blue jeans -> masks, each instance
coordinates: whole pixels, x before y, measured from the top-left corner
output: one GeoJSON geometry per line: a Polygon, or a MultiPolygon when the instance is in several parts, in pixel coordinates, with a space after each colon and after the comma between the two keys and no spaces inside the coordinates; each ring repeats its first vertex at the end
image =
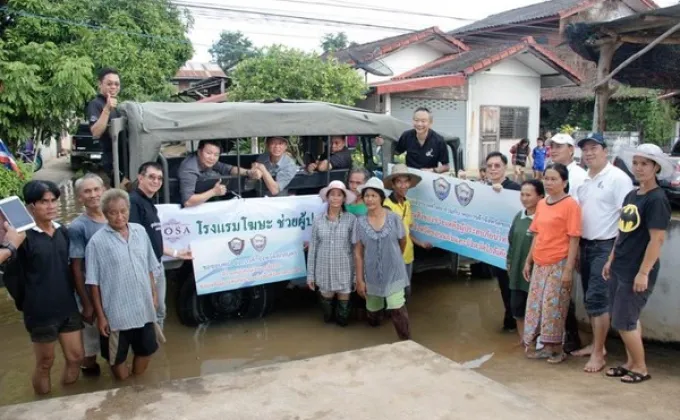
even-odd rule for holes
{"type": "Polygon", "coordinates": [[[586,311],[590,317],[597,317],[608,313],[610,309],[609,294],[609,285],[602,276],[602,272],[614,245],[615,239],[605,240],[590,240],[582,239],[580,243],[580,259],[581,277],[584,294],[584,301],[586,311]]]}

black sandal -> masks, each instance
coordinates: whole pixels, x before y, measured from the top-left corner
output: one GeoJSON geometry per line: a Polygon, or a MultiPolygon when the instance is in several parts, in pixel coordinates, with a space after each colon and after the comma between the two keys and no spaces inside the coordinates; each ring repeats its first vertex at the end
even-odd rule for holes
{"type": "Polygon", "coordinates": [[[605,374],[608,377],[616,378],[620,378],[626,376],[630,371],[622,366],[617,366],[619,367],[615,367],[609,368],[605,374]]]}
{"type": "Polygon", "coordinates": [[[635,384],[643,382],[648,380],[651,379],[651,375],[648,374],[646,375],[631,371],[628,371],[628,372],[625,376],[621,378],[621,382],[624,383],[631,384],[635,384]],[[627,377],[632,379],[630,380],[623,380],[627,377]]]}

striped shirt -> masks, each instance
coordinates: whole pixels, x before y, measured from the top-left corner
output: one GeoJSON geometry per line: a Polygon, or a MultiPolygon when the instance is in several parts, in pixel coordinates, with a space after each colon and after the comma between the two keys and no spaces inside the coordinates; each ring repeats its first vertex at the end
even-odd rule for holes
{"type": "Polygon", "coordinates": [[[364,277],[368,295],[382,297],[387,297],[405,288],[408,284],[408,277],[400,246],[399,240],[405,237],[405,229],[400,217],[391,211],[386,210],[386,219],[382,228],[377,232],[368,221],[367,216],[358,216],[357,224],[353,238],[353,243],[361,242],[363,246],[364,268],[364,277]]]}
{"type": "Polygon", "coordinates": [[[149,238],[143,226],[133,223],[128,224],[129,235],[127,241],[108,225],[93,235],[86,248],[86,285],[99,286],[104,313],[107,318],[112,331],[135,329],[156,321],[156,311],[154,307],[150,276],[150,272],[154,271],[159,263],[155,255],[149,238]]]}
{"type": "Polygon", "coordinates": [[[348,212],[342,212],[338,220],[333,221],[329,219],[327,213],[320,217],[315,218],[312,230],[312,237],[309,245],[307,275],[308,281],[314,281],[319,288],[321,292],[351,292],[353,280],[353,250],[352,239],[355,227],[356,217],[348,212]]]}

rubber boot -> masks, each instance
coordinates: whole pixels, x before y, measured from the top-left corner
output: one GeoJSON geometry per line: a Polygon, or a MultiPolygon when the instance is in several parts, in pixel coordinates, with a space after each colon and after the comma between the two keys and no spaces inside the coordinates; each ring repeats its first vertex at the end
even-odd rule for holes
{"type": "Polygon", "coordinates": [[[400,308],[395,310],[391,310],[390,313],[391,319],[397,334],[400,340],[410,340],[410,328],[408,312],[405,305],[400,308]]]}
{"type": "Polygon", "coordinates": [[[333,322],[334,318],[334,298],[326,298],[321,295],[320,301],[323,313],[323,318],[325,323],[329,323],[333,322]]]}
{"type": "Polygon", "coordinates": [[[380,326],[382,319],[383,312],[382,310],[374,312],[370,311],[367,310],[366,313],[368,324],[373,327],[376,327],[380,326]]]}
{"type": "Polygon", "coordinates": [[[348,325],[351,309],[351,305],[349,300],[338,300],[336,304],[336,310],[335,317],[336,323],[340,326],[345,327],[348,325]]]}

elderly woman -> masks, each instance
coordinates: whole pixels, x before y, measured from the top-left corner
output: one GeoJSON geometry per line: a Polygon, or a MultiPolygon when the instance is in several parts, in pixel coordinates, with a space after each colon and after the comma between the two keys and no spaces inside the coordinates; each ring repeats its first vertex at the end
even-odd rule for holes
{"type": "Polygon", "coordinates": [[[619,220],[619,230],[614,247],[604,268],[602,276],[609,281],[611,326],[618,331],[626,349],[627,359],[626,364],[608,369],[606,373],[607,377],[620,377],[622,382],[634,384],[651,379],[646,365],[639,318],[655,286],[660,266],[659,257],[671,216],[671,207],[665,192],[658,186],[658,180],[670,177],[674,171],[673,165],[659,147],[653,144],[643,144],[634,149],[623,149],[619,155],[632,171],[640,186],[625,197],[619,220]]]}
{"type": "Polygon", "coordinates": [[[110,189],[103,194],[101,200],[102,209],[108,224],[92,236],[86,248],[86,284],[90,287],[92,300],[94,305],[100,337],[102,357],[110,362],[114,376],[119,380],[126,379],[130,374],[126,362],[130,346],[134,354],[132,374],[137,375],[144,373],[148,366],[151,357],[158,348],[156,336],[156,309],[158,304],[153,273],[158,263],[149,238],[144,227],[134,223],[128,223],[130,207],[129,195],[124,191],[119,189],[110,189]]]}
{"type": "Polygon", "coordinates": [[[355,216],[345,211],[344,206],[356,200],[356,195],[347,189],[342,181],[332,181],[329,185],[321,190],[319,194],[323,201],[329,204],[324,216],[315,218],[312,230],[312,236],[309,245],[307,275],[307,282],[310,289],[314,290],[318,285],[325,323],[332,322],[335,317],[336,324],[347,327],[350,310],[350,296],[353,286],[353,250],[352,239],[354,232],[356,220],[355,216]],[[334,300],[337,296],[337,308],[333,308],[334,300]]]}
{"type": "Polygon", "coordinates": [[[393,212],[383,206],[386,197],[382,181],[374,177],[358,188],[367,207],[367,214],[358,218],[354,236],[357,291],[360,296],[366,299],[367,316],[372,327],[380,324],[380,316],[385,307],[389,313],[399,339],[410,339],[410,331],[408,314],[405,304],[405,288],[408,283],[408,276],[402,255],[406,245],[406,233],[401,219],[393,212]]]}

